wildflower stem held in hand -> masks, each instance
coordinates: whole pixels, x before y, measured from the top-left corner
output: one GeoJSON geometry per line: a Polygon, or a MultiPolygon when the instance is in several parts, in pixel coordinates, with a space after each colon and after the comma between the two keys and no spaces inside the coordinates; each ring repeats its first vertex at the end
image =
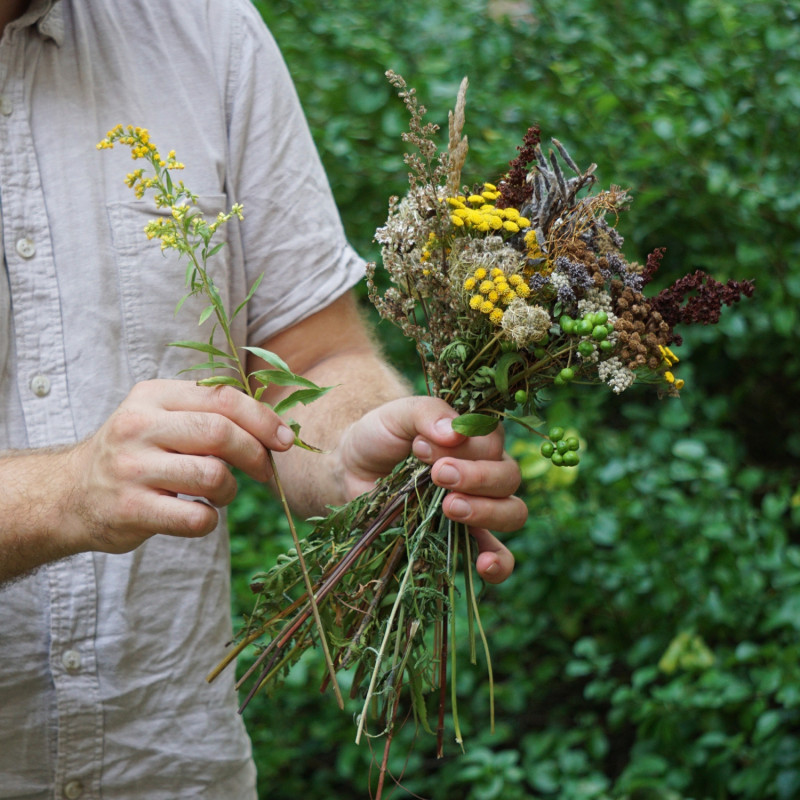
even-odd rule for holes
{"type": "MultiPolygon", "coordinates": [[[[185,168],[172,150],[164,159],[145,128],[118,125],[97,145],[98,149],[112,149],[116,143],[130,147],[132,160],[144,160],[152,169],[152,175],[139,168],[128,174],[125,181],[139,199],[152,190],[156,208],[168,211],[145,225],[144,232],[148,239],[159,238],[162,250],[175,250],[187,259],[186,282],[187,293],[178,304],[179,309],[188,297],[201,294],[211,303],[201,314],[200,325],[213,314],[216,324],[208,342],[180,341],[172,345],[196,350],[208,356],[208,360],[189,369],[226,370],[235,374],[212,375],[197,382],[205,386],[231,385],[259,401],[272,381],[282,385],[299,385],[303,394],[291,395],[275,407],[276,414],[288,410],[296,402],[309,402],[328,391],[293,373],[277,355],[256,347],[245,348],[266,361],[271,368],[248,374],[232,335],[231,324],[254,294],[260,282],[260,277],[230,317],[208,268],[208,262],[225,243],[211,244],[217,229],[234,218],[244,219],[241,204],[234,204],[228,212],[221,212],[210,223],[197,207],[197,197],[180,181],[174,182],[171,173],[185,168]],[[223,332],[226,350],[214,346],[214,331],[217,327],[223,332]]],[[[344,707],[324,628],[292,515],[271,450],[266,450],[274,481],[297,553],[319,640],[324,652],[332,684],[339,706],[344,707]]],[[[304,446],[296,431],[296,444],[304,446]]]]}

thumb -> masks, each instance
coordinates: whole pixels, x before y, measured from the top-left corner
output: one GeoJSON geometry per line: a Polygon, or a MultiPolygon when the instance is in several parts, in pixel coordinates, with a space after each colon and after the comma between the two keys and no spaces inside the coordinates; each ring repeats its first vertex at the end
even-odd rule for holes
{"type": "Polygon", "coordinates": [[[447,403],[440,399],[427,397],[407,397],[394,400],[373,409],[352,425],[345,433],[340,447],[345,470],[358,479],[372,483],[378,478],[387,474],[401,461],[411,453],[412,443],[420,437],[441,446],[452,447],[463,441],[464,437],[452,430],[451,421],[457,414],[447,403]]]}

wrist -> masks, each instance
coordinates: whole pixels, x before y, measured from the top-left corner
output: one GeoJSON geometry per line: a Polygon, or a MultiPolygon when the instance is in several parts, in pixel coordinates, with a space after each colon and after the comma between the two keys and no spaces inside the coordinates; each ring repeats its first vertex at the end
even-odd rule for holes
{"type": "Polygon", "coordinates": [[[61,448],[10,454],[0,460],[0,479],[4,487],[4,496],[0,506],[0,548],[3,565],[0,571],[0,581],[21,575],[42,565],[89,549],[84,526],[80,525],[75,510],[74,477],[77,473],[73,455],[74,448],[61,448]]]}

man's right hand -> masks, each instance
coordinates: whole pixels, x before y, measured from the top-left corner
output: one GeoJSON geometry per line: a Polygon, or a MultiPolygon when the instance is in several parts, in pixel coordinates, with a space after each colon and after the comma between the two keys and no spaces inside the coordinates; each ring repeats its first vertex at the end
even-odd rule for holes
{"type": "Polygon", "coordinates": [[[236,482],[229,466],[236,467],[257,480],[266,481],[271,477],[267,449],[287,450],[294,440],[294,433],[266,406],[230,387],[201,387],[187,381],[155,380],[137,384],[119,407],[93,436],[73,449],[70,456],[74,486],[70,507],[72,535],[88,537],[82,548],[117,553],[131,550],[155,533],[189,537],[205,536],[215,528],[219,516],[214,506],[226,506],[236,496],[236,482]],[[196,499],[178,498],[184,494],[196,499]]]}
{"type": "Polygon", "coordinates": [[[237,486],[229,467],[236,467],[259,481],[271,478],[267,449],[282,451],[290,448],[295,436],[269,407],[230,387],[200,387],[189,381],[155,380],[137,384],[119,407],[94,435],[77,445],[64,448],[15,452],[0,456],[0,582],[17,577],[50,561],[90,550],[118,553],[130,551],[156,533],[195,538],[211,533],[219,520],[216,508],[232,502],[237,486]]]}

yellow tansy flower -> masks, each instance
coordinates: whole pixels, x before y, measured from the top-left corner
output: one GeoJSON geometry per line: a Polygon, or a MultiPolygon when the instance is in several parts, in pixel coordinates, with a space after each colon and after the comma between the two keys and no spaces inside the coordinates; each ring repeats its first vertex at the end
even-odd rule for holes
{"type": "Polygon", "coordinates": [[[517,296],[524,299],[528,297],[531,291],[529,286],[524,282],[515,287],[515,292],[517,296]]]}

